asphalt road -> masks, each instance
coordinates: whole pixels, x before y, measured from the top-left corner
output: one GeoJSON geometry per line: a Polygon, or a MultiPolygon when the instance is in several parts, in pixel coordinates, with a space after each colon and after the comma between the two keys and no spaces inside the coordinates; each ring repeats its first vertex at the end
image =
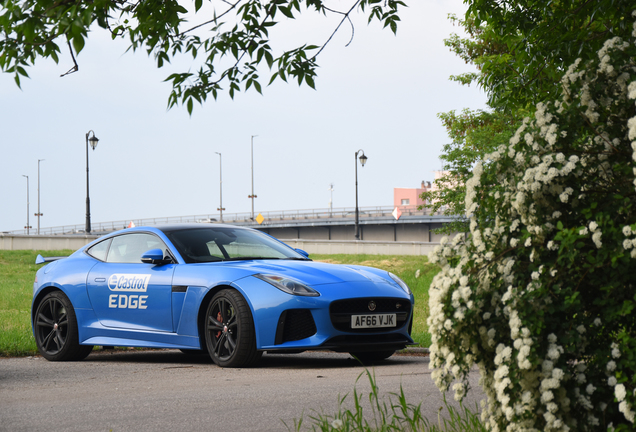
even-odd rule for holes
{"type": "MultiPolygon", "coordinates": [[[[368,378],[362,377],[356,382],[365,369],[346,354],[311,352],[293,355],[264,355],[258,368],[242,369],[225,369],[217,367],[205,358],[187,356],[178,351],[158,350],[154,351],[120,351],[93,353],[85,361],[66,363],[49,362],[40,357],[0,359],[0,431],[226,431],[287,431],[283,421],[293,429],[294,421],[304,416],[303,430],[311,427],[309,416],[319,412],[330,415],[337,413],[339,397],[349,394],[345,401],[345,408],[353,409],[352,397],[354,386],[367,402],[370,389],[368,378]]],[[[391,392],[398,393],[402,385],[408,403],[419,404],[428,418],[436,422],[438,410],[443,404],[442,396],[431,380],[427,357],[419,355],[396,355],[368,369],[374,374],[382,397],[387,402],[391,392]]],[[[479,374],[475,371],[471,376],[472,390],[465,405],[473,408],[482,395],[477,384],[479,374]]],[[[368,405],[363,411],[370,415],[371,411],[368,405]]],[[[446,398],[454,403],[450,393],[446,398]]]]}

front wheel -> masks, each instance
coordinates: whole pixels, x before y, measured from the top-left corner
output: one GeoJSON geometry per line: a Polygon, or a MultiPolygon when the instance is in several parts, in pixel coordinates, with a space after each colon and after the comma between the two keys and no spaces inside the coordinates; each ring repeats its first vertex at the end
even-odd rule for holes
{"type": "Polygon", "coordinates": [[[58,290],[46,295],[37,308],[33,323],[36,342],[39,351],[44,358],[51,361],[67,361],[84,359],[92,351],[93,346],[79,344],[78,326],[73,306],[67,296],[58,290]]]}
{"type": "Polygon", "coordinates": [[[260,360],[262,353],[257,351],[255,332],[252,315],[249,306],[241,294],[234,290],[227,289],[219,292],[213,297],[207,309],[205,317],[205,335],[206,343],[210,356],[215,363],[222,367],[246,367],[254,365],[260,360]]]}

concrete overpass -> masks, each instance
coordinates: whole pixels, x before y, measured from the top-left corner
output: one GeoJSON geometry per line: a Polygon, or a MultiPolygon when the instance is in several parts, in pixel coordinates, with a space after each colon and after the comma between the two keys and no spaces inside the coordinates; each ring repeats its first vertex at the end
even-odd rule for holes
{"type": "MultiPolygon", "coordinates": [[[[413,206],[400,208],[401,212],[399,220],[393,215],[394,207],[385,207],[362,207],[359,214],[360,240],[355,240],[355,208],[326,209],[261,212],[262,218],[254,217],[262,223],[252,220],[250,213],[223,214],[223,223],[251,227],[265,232],[293,246],[306,250],[311,253],[359,253],[420,255],[428,253],[438,243],[442,236],[432,231],[453,220],[449,216],[430,214],[413,206]]],[[[0,249],[58,249],[54,244],[59,244],[66,248],[75,249],[101,235],[126,227],[132,222],[136,226],[178,223],[221,223],[220,214],[125,220],[92,224],[93,230],[90,234],[85,234],[83,225],[73,225],[41,229],[40,236],[27,236],[25,231],[17,231],[0,233],[0,249]]]]}

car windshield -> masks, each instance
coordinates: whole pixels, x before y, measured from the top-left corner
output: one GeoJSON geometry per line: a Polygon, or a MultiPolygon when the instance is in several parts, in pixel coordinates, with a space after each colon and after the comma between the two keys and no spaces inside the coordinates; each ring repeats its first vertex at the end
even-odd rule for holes
{"type": "Polygon", "coordinates": [[[306,259],[306,258],[280,242],[265,234],[258,231],[231,227],[204,227],[200,228],[191,228],[164,230],[166,235],[174,245],[186,263],[196,263],[222,261],[230,261],[256,259],[306,259]]]}

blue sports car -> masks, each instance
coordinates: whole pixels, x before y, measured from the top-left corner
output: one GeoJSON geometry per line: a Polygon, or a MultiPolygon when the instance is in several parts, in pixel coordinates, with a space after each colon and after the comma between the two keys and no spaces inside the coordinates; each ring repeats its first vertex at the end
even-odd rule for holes
{"type": "Polygon", "coordinates": [[[32,309],[32,325],[38,348],[43,357],[53,361],[85,359],[95,345],[181,349],[184,353],[206,353],[221,367],[243,367],[257,364],[263,352],[294,353],[317,349],[351,353],[363,361],[382,360],[414,342],[410,337],[414,298],[408,286],[394,274],[370,267],[313,262],[304,251],[292,248],[268,235],[253,229],[217,224],[182,224],[158,227],[139,227],[122,230],[100,238],[67,257],[38,258],[38,263],[51,262],[36,273],[32,309]]]}

